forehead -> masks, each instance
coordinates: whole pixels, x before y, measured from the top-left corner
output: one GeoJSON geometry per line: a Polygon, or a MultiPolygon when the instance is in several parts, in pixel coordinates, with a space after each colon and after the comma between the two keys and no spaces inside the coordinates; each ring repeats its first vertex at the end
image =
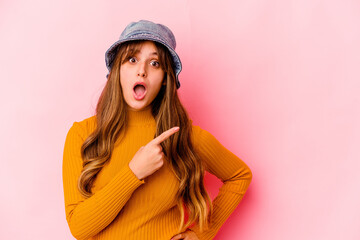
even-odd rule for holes
{"type": "Polygon", "coordinates": [[[154,42],[152,41],[143,41],[141,42],[137,42],[129,45],[128,50],[128,52],[136,53],[153,54],[157,54],[157,48],[154,42]]]}

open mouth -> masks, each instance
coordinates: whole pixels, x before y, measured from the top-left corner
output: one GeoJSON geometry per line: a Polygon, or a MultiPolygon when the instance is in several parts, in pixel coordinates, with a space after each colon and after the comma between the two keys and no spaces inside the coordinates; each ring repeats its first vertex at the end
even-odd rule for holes
{"type": "Polygon", "coordinates": [[[136,82],[134,85],[133,89],[134,97],[137,100],[142,100],[145,96],[147,91],[146,90],[146,84],[143,82],[136,82]]]}

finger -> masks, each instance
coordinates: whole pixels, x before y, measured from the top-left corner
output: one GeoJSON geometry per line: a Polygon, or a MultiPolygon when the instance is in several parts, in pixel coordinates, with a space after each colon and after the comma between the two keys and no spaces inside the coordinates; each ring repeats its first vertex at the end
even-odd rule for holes
{"type": "Polygon", "coordinates": [[[170,239],[173,240],[183,239],[183,235],[181,234],[179,234],[175,236],[170,239]]]}
{"type": "Polygon", "coordinates": [[[157,137],[152,140],[151,143],[158,144],[159,144],[168,138],[179,130],[179,127],[174,127],[164,132],[157,137]]]}

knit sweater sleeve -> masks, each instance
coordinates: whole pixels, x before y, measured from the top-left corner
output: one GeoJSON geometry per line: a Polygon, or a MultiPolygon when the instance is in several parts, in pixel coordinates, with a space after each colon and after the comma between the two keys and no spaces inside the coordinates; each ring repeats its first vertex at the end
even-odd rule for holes
{"type": "Polygon", "coordinates": [[[249,167],[239,158],[223,146],[213,135],[197,126],[193,126],[193,138],[194,146],[204,163],[206,171],[214,175],[224,183],[220,188],[218,194],[213,201],[213,214],[210,219],[210,225],[208,230],[201,232],[199,227],[197,224],[191,228],[197,235],[200,240],[204,240],[213,239],[220,228],[235,209],[242,199],[247,190],[252,179],[252,173],[249,167]]]}
{"type": "Polygon", "coordinates": [[[81,147],[87,136],[86,128],[76,121],[67,133],[64,147],[63,158],[63,182],[65,206],[66,218],[72,235],[77,239],[87,239],[97,234],[109,225],[121,210],[136,189],[144,183],[144,180],[139,180],[131,170],[127,164],[115,176],[109,183],[100,190],[96,192],[89,198],[84,198],[77,189],[77,182],[81,172],[82,168],[81,147]]]}

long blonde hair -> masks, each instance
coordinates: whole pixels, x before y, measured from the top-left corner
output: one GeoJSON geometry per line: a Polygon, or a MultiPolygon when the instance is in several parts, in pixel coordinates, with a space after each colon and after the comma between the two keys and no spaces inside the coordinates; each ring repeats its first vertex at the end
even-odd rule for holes
{"type": "MultiPolygon", "coordinates": [[[[163,132],[175,126],[180,126],[180,131],[161,143],[166,159],[169,163],[174,173],[180,182],[179,189],[176,196],[177,204],[181,214],[181,222],[179,228],[179,233],[189,227],[194,223],[198,224],[201,230],[208,229],[213,208],[211,200],[204,186],[204,168],[203,163],[194,149],[191,139],[192,129],[192,125],[185,109],[182,105],[177,94],[172,58],[168,50],[161,44],[154,42],[158,51],[159,61],[165,73],[164,80],[167,84],[162,86],[157,96],[152,103],[152,113],[156,122],[156,132],[154,137],[159,136],[163,132]],[[185,210],[188,214],[188,222],[184,222],[185,214],[185,210]]],[[[140,48],[143,41],[130,41],[122,44],[119,48],[108,78],[107,82],[100,96],[96,109],[96,115],[97,125],[95,130],[88,137],[84,142],[81,148],[81,154],[83,161],[83,168],[78,181],[78,188],[81,194],[86,198],[92,196],[92,186],[97,175],[106,163],[110,160],[114,144],[119,137],[122,130],[126,128],[127,121],[126,106],[120,82],[120,67],[136,50],[140,48]]]]}

